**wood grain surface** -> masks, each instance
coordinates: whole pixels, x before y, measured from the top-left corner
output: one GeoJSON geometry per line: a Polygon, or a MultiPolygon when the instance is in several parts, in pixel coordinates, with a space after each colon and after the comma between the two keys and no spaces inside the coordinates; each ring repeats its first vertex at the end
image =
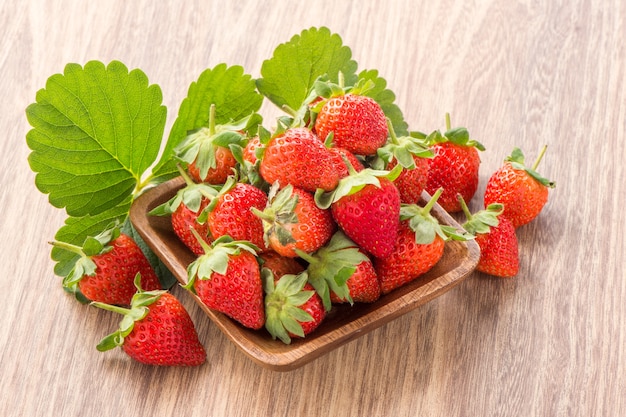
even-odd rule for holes
{"type": "MultiPolygon", "coordinates": [[[[0,305],[0,415],[5,416],[292,416],[620,416],[626,414],[626,229],[622,218],[626,192],[624,165],[626,154],[626,3],[621,0],[504,0],[272,1],[248,0],[228,1],[0,1],[0,126],[4,139],[0,141],[0,223],[3,239],[0,261],[3,296],[0,305]],[[480,209],[486,180],[516,145],[533,160],[544,143],[549,146],[539,170],[557,183],[544,210],[534,222],[518,230],[521,264],[519,276],[506,281],[475,273],[443,296],[291,372],[277,372],[262,368],[243,355],[208,319],[181,287],[173,290],[190,312],[209,354],[206,365],[190,369],[146,367],[130,361],[120,350],[100,354],[94,346],[117,326],[118,316],[79,304],[62,290],[59,277],[55,276],[48,243],[65,220],[64,211],[53,208],[35,186],[24,135],[30,130],[24,111],[51,75],[61,72],[67,63],[120,60],[130,68],[141,68],[162,90],[168,112],[167,133],[190,84],[205,69],[223,62],[242,65],[255,78],[275,47],[310,26],[326,26],[341,36],[361,68],[380,70],[411,128],[426,131],[444,127],[444,113],[451,112],[453,124],[462,125],[488,149],[482,153],[481,184],[469,207],[480,209]]],[[[266,119],[277,113],[271,105],[263,105],[266,119]]]]}

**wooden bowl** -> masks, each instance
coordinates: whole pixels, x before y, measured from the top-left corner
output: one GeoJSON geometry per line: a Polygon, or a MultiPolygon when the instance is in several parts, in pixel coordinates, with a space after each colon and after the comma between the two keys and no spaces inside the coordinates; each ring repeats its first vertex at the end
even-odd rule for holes
{"type": "MultiPolygon", "coordinates": [[[[319,327],[304,339],[295,339],[288,345],[278,340],[273,340],[267,331],[247,329],[223,314],[207,307],[196,296],[189,292],[209,317],[240,350],[261,366],[278,371],[287,371],[295,369],[327,353],[332,350],[365,334],[441,295],[458,284],[473,271],[478,262],[480,251],[475,241],[447,241],[442,258],[434,268],[416,280],[383,296],[373,304],[338,305],[334,307],[319,327]]],[[[187,267],[196,257],[179,240],[172,229],[169,217],[152,216],[148,214],[150,210],[170,199],[185,184],[180,176],[147,191],[134,202],[130,211],[130,219],[139,234],[182,284],[187,282],[187,267]]],[[[439,206],[435,205],[431,213],[442,223],[461,229],[460,225],[439,206]]]]}

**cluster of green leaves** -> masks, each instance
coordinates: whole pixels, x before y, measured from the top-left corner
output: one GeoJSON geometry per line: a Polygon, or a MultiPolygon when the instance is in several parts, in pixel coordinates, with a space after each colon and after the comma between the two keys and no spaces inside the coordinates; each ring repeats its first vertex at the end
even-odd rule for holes
{"type": "MultiPolygon", "coordinates": [[[[52,205],[67,212],[67,220],[55,236],[55,240],[80,245],[89,237],[100,233],[113,223],[125,224],[125,231],[142,243],[128,220],[131,204],[143,191],[178,175],[175,149],[191,132],[208,125],[211,105],[215,105],[215,124],[227,124],[255,114],[261,123],[262,119],[257,113],[266,98],[282,109],[300,109],[311,94],[315,82],[322,77],[335,82],[342,76],[346,85],[355,84],[360,80],[371,80],[374,86],[367,94],[380,103],[398,134],[407,134],[407,127],[400,110],[394,103],[395,97],[376,70],[365,70],[357,73],[357,64],[352,58],[352,53],[339,36],[322,27],[305,30],[276,48],[272,57],[262,63],[260,79],[254,79],[244,71],[244,67],[220,64],[201,73],[197,80],[191,83],[168,136],[164,137],[167,111],[162,102],[162,91],[158,85],[150,84],[145,73],[138,69],[130,70],[120,61],[112,61],[107,65],[98,61],[91,61],[82,66],[72,63],[67,65],[62,73],[51,76],[36,96],[36,102],[27,107],[26,116],[32,128],[25,137],[31,151],[28,162],[36,174],[35,185],[42,193],[47,194],[52,205]]],[[[57,263],[54,272],[63,277],[72,266],[76,255],[58,248],[52,248],[52,257],[57,263]]],[[[144,248],[160,274],[166,274],[167,270],[144,248]]]]}

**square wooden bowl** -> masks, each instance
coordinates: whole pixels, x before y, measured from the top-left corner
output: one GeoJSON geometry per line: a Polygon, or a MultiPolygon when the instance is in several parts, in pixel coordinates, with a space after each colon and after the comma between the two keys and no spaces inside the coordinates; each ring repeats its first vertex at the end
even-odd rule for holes
{"type": "MultiPolygon", "coordinates": [[[[414,281],[383,296],[373,304],[338,305],[334,307],[319,327],[304,339],[295,339],[288,345],[278,340],[273,340],[265,329],[255,331],[242,326],[223,314],[209,308],[190,292],[189,293],[224,334],[244,353],[261,366],[278,371],[288,371],[299,367],[371,331],[443,294],[458,284],[474,270],[479,260],[480,251],[476,241],[446,241],[443,257],[434,268],[414,281]]],[[[169,217],[150,216],[148,212],[171,198],[185,184],[180,176],[147,191],[134,202],[130,211],[130,220],[147,244],[172,272],[181,284],[187,283],[187,267],[195,258],[194,254],[185,247],[173,232],[169,217]]],[[[431,212],[442,224],[454,226],[460,230],[461,226],[437,204],[431,212]]]]}

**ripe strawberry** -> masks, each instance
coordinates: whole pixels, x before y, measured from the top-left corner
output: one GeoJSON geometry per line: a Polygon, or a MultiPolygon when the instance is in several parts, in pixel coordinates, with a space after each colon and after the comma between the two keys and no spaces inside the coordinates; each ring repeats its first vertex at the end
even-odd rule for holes
{"type": "Polygon", "coordinates": [[[498,203],[492,203],[485,209],[472,214],[463,199],[459,197],[467,221],[463,224],[463,228],[469,233],[475,236],[476,241],[480,248],[480,258],[475,270],[499,277],[512,277],[518,274],[519,268],[518,242],[515,229],[510,221],[502,215],[504,207],[498,203]]]}
{"type": "Polygon", "coordinates": [[[313,195],[306,191],[290,185],[280,190],[278,188],[279,183],[275,183],[272,187],[268,196],[268,206],[262,211],[253,209],[254,213],[264,222],[266,246],[283,256],[290,257],[297,257],[296,249],[309,253],[315,251],[324,245],[332,236],[336,229],[336,225],[333,221],[330,211],[319,208],[316,204],[313,195]]]}
{"type": "Polygon", "coordinates": [[[154,290],[162,288],[157,275],[137,243],[129,236],[121,232],[118,226],[106,230],[94,237],[88,237],[82,247],[62,242],[50,242],[54,246],[75,253],[79,256],[72,270],[64,277],[63,284],[64,288],[78,296],[81,294],[89,300],[118,305],[129,305],[136,289],[133,283],[136,274],[141,274],[141,285],[148,290],[154,290]]]}
{"type": "Polygon", "coordinates": [[[248,328],[259,329],[264,325],[265,319],[263,295],[263,285],[261,280],[260,267],[256,257],[256,247],[247,241],[234,241],[228,236],[221,236],[210,246],[199,239],[205,252],[188,266],[188,281],[185,288],[193,291],[207,307],[219,311],[248,328]]]}
{"type": "Polygon", "coordinates": [[[383,146],[386,142],[388,133],[386,117],[380,105],[373,99],[363,95],[347,93],[329,98],[321,108],[315,120],[314,129],[318,136],[324,140],[332,133],[334,145],[358,155],[374,155],[379,147],[383,146]]]}
{"type": "Polygon", "coordinates": [[[504,205],[503,216],[509,218],[515,229],[530,222],[538,216],[548,199],[548,190],[555,187],[555,183],[541,176],[536,169],[545,152],[546,147],[544,147],[536,161],[531,168],[525,166],[524,156],[520,148],[515,148],[510,156],[506,158],[502,166],[490,177],[486,186],[484,197],[484,204],[489,205],[495,203],[500,203],[504,205]]]}
{"type": "Polygon", "coordinates": [[[264,238],[264,229],[262,220],[251,211],[253,207],[261,211],[266,207],[268,200],[266,194],[255,186],[246,183],[236,182],[235,177],[231,176],[213,199],[207,207],[207,223],[211,234],[214,239],[224,235],[228,235],[235,240],[247,240],[254,244],[262,251],[266,249],[264,238]]]}
{"type": "Polygon", "coordinates": [[[279,278],[283,275],[290,274],[296,275],[305,270],[305,267],[299,262],[297,258],[283,256],[272,250],[268,250],[258,254],[258,258],[261,263],[261,267],[269,269],[273,273],[275,278],[279,278]]]}
{"type": "Polygon", "coordinates": [[[407,204],[418,203],[427,183],[430,160],[434,155],[425,142],[425,138],[409,136],[397,137],[391,123],[389,122],[390,141],[384,146],[378,149],[377,154],[386,165],[386,169],[391,170],[399,163],[403,168],[399,176],[393,181],[400,193],[401,202],[407,204]]]}
{"type": "Polygon", "coordinates": [[[445,241],[450,237],[457,239],[464,239],[464,237],[457,233],[450,227],[440,225],[437,219],[431,215],[430,211],[444,190],[438,189],[424,208],[414,204],[402,206],[401,215],[401,221],[392,253],[388,256],[375,258],[373,262],[380,281],[382,294],[386,294],[416,279],[428,271],[437,264],[443,255],[445,241]]]}
{"type": "Polygon", "coordinates": [[[131,300],[130,309],[122,308],[94,301],[91,305],[125,315],[118,330],[102,339],[96,348],[100,351],[105,351],[121,346],[124,352],[133,359],[143,364],[161,366],[197,366],[203,364],[206,359],[206,351],[200,342],[192,320],[182,304],[171,294],[165,291],[143,291],[138,284],[138,290],[131,300]]]}
{"type": "Polygon", "coordinates": [[[208,184],[202,183],[195,183],[179,165],[179,171],[186,183],[170,200],[156,207],[149,212],[150,215],[161,216],[170,215],[172,227],[174,232],[184,245],[188,248],[196,255],[202,255],[204,251],[202,247],[191,230],[195,230],[200,237],[207,243],[211,243],[214,239],[209,230],[209,225],[206,221],[206,215],[203,214],[215,195],[217,195],[217,190],[208,184]]]}
{"type": "Polygon", "coordinates": [[[305,271],[297,275],[287,274],[277,279],[273,275],[268,269],[264,269],[263,279],[265,294],[265,303],[266,321],[265,326],[273,339],[278,338],[286,344],[290,344],[292,338],[303,338],[317,328],[321,323],[326,315],[321,299],[312,286],[307,282],[308,276],[305,271]]]}
{"type": "Polygon", "coordinates": [[[310,282],[322,299],[326,311],[331,311],[332,303],[348,302],[352,304],[356,302],[372,302],[378,299],[380,295],[380,286],[371,262],[364,252],[342,232],[338,231],[334,234],[329,243],[311,255],[297,251],[302,258],[308,262],[307,271],[310,282]]]}
{"type": "Polygon", "coordinates": [[[456,195],[461,194],[465,201],[470,201],[478,187],[480,160],[478,150],[483,151],[485,147],[478,142],[470,139],[467,129],[463,128],[450,129],[450,121],[448,113],[446,119],[447,130],[443,135],[438,131],[431,133],[427,139],[431,144],[430,146],[434,153],[434,157],[430,159],[428,179],[425,189],[431,196],[438,188],[444,188],[439,203],[443,209],[451,213],[462,211],[456,195]]]}
{"type": "Polygon", "coordinates": [[[330,157],[336,159],[336,166],[338,167],[339,177],[340,179],[345,177],[349,175],[348,167],[343,158],[345,157],[353,168],[358,172],[364,169],[365,167],[361,161],[352,153],[344,149],[335,147],[328,148],[330,153],[330,157]]]}
{"type": "Polygon", "coordinates": [[[223,184],[229,176],[233,174],[237,162],[230,148],[231,145],[244,146],[245,136],[240,129],[245,126],[247,118],[233,125],[215,125],[215,104],[210,107],[209,125],[192,132],[174,149],[175,156],[180,160],[186,163],[189,175],[196,182],[205,182],[211,184],[223,184]]]}
{"type": "Polygon", "coordinates": [[[330,193],[316,192],[315,199],[318,206],[322,208],[330,207],[333,217],[343,232],[361,248],[373,256],[382,257],[387,256],[393,249],[399,221],[400,201],[400,195],[393,182],[401,170],[401,166],[397,166],[393,171],[382,171],[369,168],[357,172],[349,165],[350,175],[341,179],[337,188],[330,193]]]}
{"type": "Polygon", "coordinates": [[[330,157],[329,151],[313,132],[306,128],[298,127],[288,129],[284,132],[276,134],[270,139],[265,148],[259,171],[262,177],[269,183],[279,182],[283,186],[290,184],[296,187],[313,193],[319,188],[326,190],[331,190],[335,188],[339,180],[339,173],[336,159],[330,157]]]}

